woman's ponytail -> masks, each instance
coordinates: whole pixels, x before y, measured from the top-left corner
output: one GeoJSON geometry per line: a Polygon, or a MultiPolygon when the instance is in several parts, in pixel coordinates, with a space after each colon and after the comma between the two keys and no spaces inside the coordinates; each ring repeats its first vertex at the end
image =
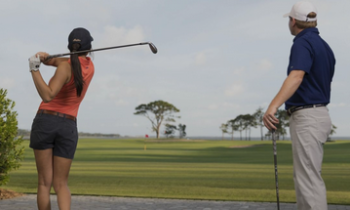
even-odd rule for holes
{"type": "MultiPolygon", "coordinates": [[[[74,81],[76,89],[77,96],[80,97],[84,86],[84,79],[83,81],[81,66],[80,61],[78,57],[80,55],[76,54],[69,55],[70,56],[72,71],[74,77],[74,81]]],[[[75,43],[72,45],[72,52],[75,52],[79,50],[81,44],[75,43]]]]}

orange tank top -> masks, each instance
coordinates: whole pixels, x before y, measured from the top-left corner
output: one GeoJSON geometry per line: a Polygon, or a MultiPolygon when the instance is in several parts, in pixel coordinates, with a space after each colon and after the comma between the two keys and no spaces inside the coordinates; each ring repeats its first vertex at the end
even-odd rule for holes
{"type": "MultiPolygon", "coordinates": [[[[74,81],[74,77],[72,73],[70,81],[64,85],[57,95],[51,101],[47,103],[41,102],[39,109],[54,111],[70,115],[77,117],[79,107],[82,100],[83,100],[90,83],[94,74],[94,67],[93,63],[89,57],[83,58],[79,56],[84,84],[83,89],[80,97],[77,96],[74,81]]],[[[70,63],[70,60],[67,61],[70,63]]]]}

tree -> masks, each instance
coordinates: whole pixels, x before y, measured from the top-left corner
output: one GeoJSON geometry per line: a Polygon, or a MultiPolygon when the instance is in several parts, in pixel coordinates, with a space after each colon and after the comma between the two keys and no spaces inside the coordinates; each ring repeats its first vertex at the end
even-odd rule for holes
{"type": "Polygon", "coordinates": [[[242,132],[244,129],[244,119],[243,115],[238,115],[235,119],[231,120],[231,123],[235,125],[235,129],[239,131],[240,133],[240,140],[242,140],[242,132]]]}
{"type": "Polygon", "coordinates": [[[332,142],[332,140],[330,136],[336,133],[336,131],[334,131],[338,128],[336,126],[332,124],[330,133],[327,139],[327,142],[332,142]]]}
{"type": "Polygon", "coordinates": [[[276,129],[277,138],[275,139],[280,139],[280,135],[282,135],[284,141],[285,136],[287,133],[287,132],[286,128],[289,127],[289,117],[286,110],[282,109],[278,109],[276,114],[276,118],[280,121],[278,122],[280,123],[276,124],[277,131],[276,129]]]}
{"type": "Polygon", "coordinates": [[[272,133],[269,129],[265,135],[265,138],[268,139],[272,139],[272,133]]]}
{"type": "Polygon", "coordinates": [[[220,128],[222,131],[222,141],[224,138],[224,134],[227,133],[228,133],[228,124],[222,123],[224,124],[221,124],[220,128]]]}
{"type": "Polygon", "coordinates": [[[231,134],[231,140],[234,140],[233,135],[235,130],[236,132],[239,128],[239,124],[240,122],[235,119],[231,119],[233,120],[229,120],[226,125],[227,125],[227,127],[231,129],[231,132],[229,132],[227,129],[227,133],[230,133],[231,134]]]}
{"type": "Polygon", "coordinates": [[[243,130],[246,130],[246,141],[247,140],[249,139],[250,140],[251,127],[256,127],[257,125],[256,119],[254,115],[246,114],[241,116],[243,123],[243,130]],[[249,134],[248,136],[247,134],[248,132],[249,134]]]}
{"type": "Polygon", "coordinates": [[[264,116],[263,108],[259,107],[255,113],[252,115],[256,118],[257,124],[258,125],[260,126],[261,137],[261,141],[263,141],[264,137],[263,130],[264,125],[263,122],[263,114],[264,116]]]}
{"type": "Polygon", "coordinates": [[[330,130],[330,135],[332,135],[336,133],[336,131],[334,131],[338,128],[336,126],[332,124],[331,131],[330,130]]]}
{"type": "MultiPolygon", "coordinates": [[[[280,140],[280,136],[282,136],[284,141],[285,136],[287,133],[287,132],[286,128],[289,127],[289,117],[286,110],[282,109],[278,109],[275,115],[279,122],[278,124],[275,124],[276,129],[277,128],[275,132],[276,138],[276,140],[280,140]]],[[[267,135],[264,136],[268,137],[270,134],[270,133],[269,131],[267,135]]]]}
{"type": "Polygon", "coordinates": [[[167,138],[170,137],[174,137],[172,136],[175,132],[175,130],[177,130],[176,126],[170,124],[166,124],[165,126],[166,128],[164,133],[167,138]]]}
{"type": "Polygon", "coordinates": [[[152,130],[156,132],[157,138],[158,140],[160,132],[160,128],[163,122],[175,122],[175,118],[179,118],[179,116],[175,116],[174,114],[180,112],[180,110],[175,107],[175,106],[167,102],[160,100],[152,102],[151,102],[147,104],[142,104],[135,108],[136,112],[133,114],[137,115],[141,115],[144,116],[151,121],[152,125],[152,130]],[[150,114],[155,115],[151,117],[150,114]]]}
{"type": "Polygon", "coordinates": [[[184,123],[183,125],[181,124],[178,125],[179,137],[180,139],[184,138],[186,135],[186,130],[185,132],[186,128],[186,126],[184,123]]]}
{"type": "Polygon", "coordinates": [[[0,186],[6,184],[9,180],[9,172],[20,167],[20,162],[23,158],[24,151],[24,147],[19,147],[23,140],[21,136],[17,138],[18,126],[17,128],[18,123],[17,118],[17,112],[11,110],[15,107],[15,102],[11,101],[10,99],[6,98],[7,91],[1,88],[0,91],[0,186]]]}

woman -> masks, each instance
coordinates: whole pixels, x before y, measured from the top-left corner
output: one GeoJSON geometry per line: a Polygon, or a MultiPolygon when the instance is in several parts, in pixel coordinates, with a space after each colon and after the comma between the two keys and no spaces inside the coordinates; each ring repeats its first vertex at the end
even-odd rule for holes
{"type": "MultiPolygon", "coordinates": [[[[30,139],[30,146],[34,151],[38,175],[37,205],[39,210],[50,210],[50,191],[52,185],[57,195],[58,205],[60,210],[70,210],[71,196],[67,183],[71,164],[74,157],[78,139],[78,135],[76,121],[79,106],[84,97],[94,73],[94,66],[87,53],[70,55],[70,59],[66,58],[54,58],[46,61],[47,53],[40,52],[29,58],[30,71],[37,90],[43,101],[40,105],[36,116],[33,122],[30,139]],[[47,85],[41,75],[39,69],[41,61],[45,64],[57,67],[56,72],[47,85]]],[[[88,30],[81,28],[76,28],[70,34],[68,38],[68,48],[71,52],[91,49],[91,43],[93,40],[88,30]]]]}

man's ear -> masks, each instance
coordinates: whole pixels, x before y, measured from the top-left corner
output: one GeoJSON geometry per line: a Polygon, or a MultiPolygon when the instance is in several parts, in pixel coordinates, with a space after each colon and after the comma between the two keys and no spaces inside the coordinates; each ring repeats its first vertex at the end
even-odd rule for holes
{"type": "Polygon", "coordinates": [[[296,23],[296,22],[295,18],[291,17],[292,26],[294,27],[296,23]]]}

